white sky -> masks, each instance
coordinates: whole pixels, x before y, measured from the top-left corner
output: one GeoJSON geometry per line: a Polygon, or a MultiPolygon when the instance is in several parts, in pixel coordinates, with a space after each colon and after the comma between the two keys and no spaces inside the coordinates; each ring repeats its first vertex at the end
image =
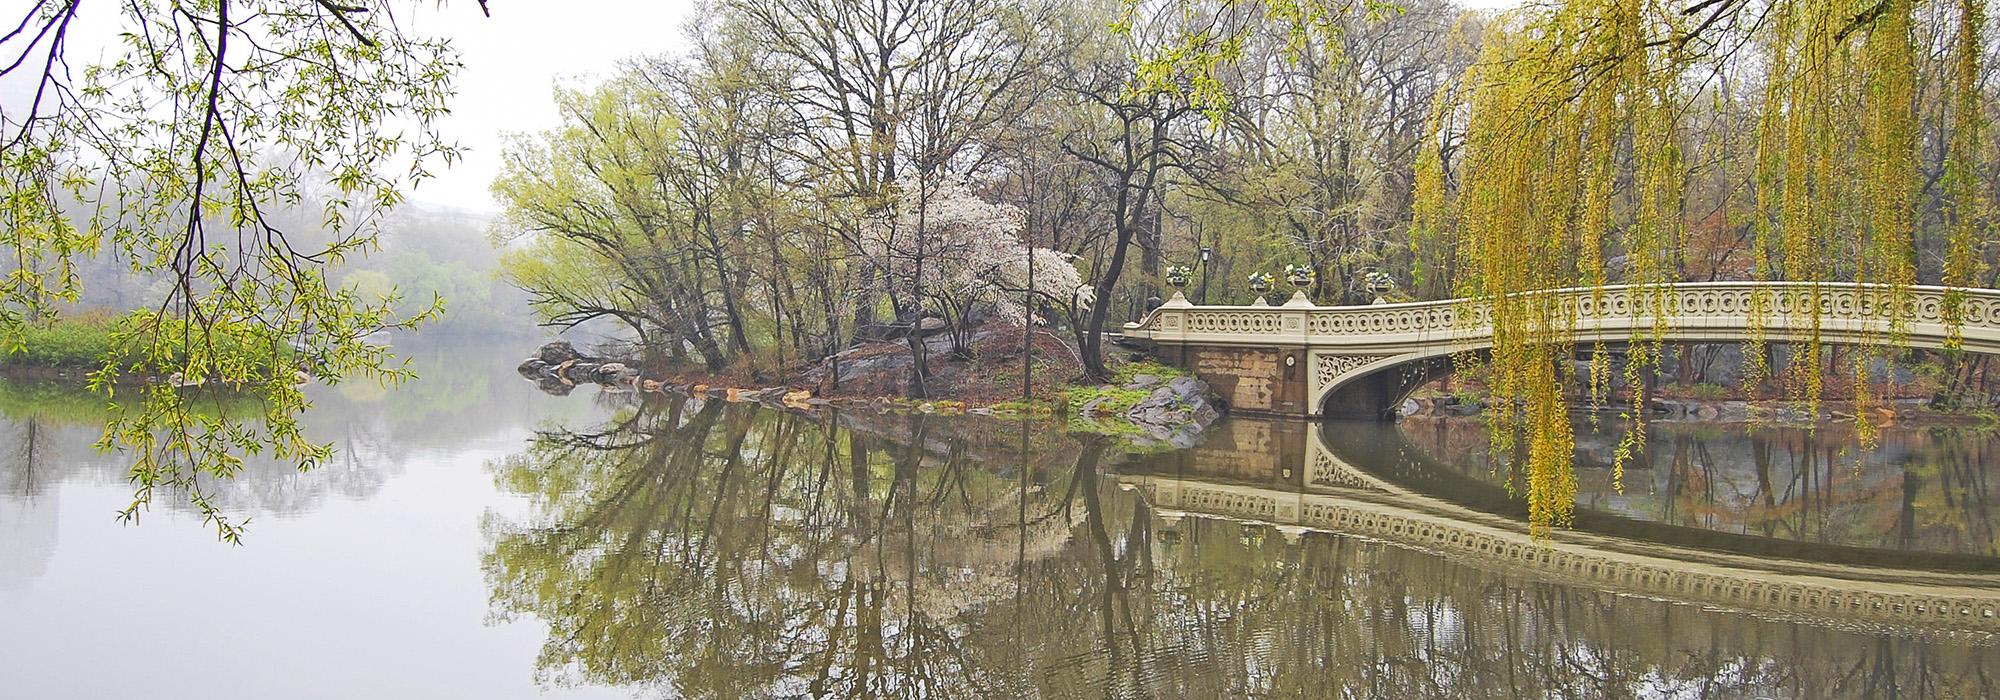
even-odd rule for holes
{"type": "Polygon", "coordinates": [[[469,149],[465,159],[412,192],[412,200],[489,211],[497,208],[487,188],[500,169],[500,154],[505,134],[538,132],[559,126],[551,89],[559,81],[587,81],[610,74],[622,58],[677,51],[687,44],[681,27],[694,6],[693,0],[490,0],[492,18],[482,16],[476,1],[454,0],[413,20],[413,30],[450,36],[464,63],[451,116],[441,126],[445,134],[469,149]]]}

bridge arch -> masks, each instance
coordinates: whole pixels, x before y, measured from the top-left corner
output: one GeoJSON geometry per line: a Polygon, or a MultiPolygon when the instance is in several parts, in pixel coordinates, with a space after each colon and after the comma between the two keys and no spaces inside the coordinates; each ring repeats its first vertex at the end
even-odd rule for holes
{"type": "MultiPolygon", "coordinates": [[[[1413,389],[1450,371],[1452,356],[1490,349],[1493,336],[1488,305],[1475,299],[1343,307],[1318,307],[1299,294],[1282,306],[1196,306],[1178,296],[1125,330],[1126,339],[1153,343],[1157,353],[1217,386],[1232,409],[1251,414],[1379,416],[1394,409],[1413,389]]],[[[1815,337],[1829,344],[1891,343],[1899,347],[1942,348],[1952,334],[1945,288],[1920,286],[1898,291],[1886,287],[1845,283],[1720,282],[1555,290],[1533,293],[1549,295],[1571,322],[1572,335],[1579,344],[1620,343],[1659,328],[1659,340],[1674,342],[1742,342],[1760,333],[1770,342],[1801,341],[1815,337]]],[[[2000,355],[2000,290],[1962,289],[1958,332],[1963,350],[2000,355]]]]}

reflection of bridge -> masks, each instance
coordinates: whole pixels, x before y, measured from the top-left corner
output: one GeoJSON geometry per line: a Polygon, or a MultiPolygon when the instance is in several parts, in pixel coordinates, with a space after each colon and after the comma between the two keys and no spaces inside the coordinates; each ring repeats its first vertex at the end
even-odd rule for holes
{"type": "MultiPolygon", "coordinates": [[[[1198,374],[1221,392],[1233,410],[1280,415],[1379,415],[1394,408],[1411,391],[1450,370],[1450,355],[1489,348],[1492,332],[1487,304],[1459,300],[1350,307],[1315,307],[1301,295],[1282,306],[1194,306],[1178,294],[1175,299],[1124,330],[1126,338],[1154,343],[1164,358],[1198,374]]],[[[1802,341],[1817,336],[1827,343],[1854,344],[1890,341],[1907,347],[1942,348],[1950,331],[1942,287],[1912,287],[1897,304],[1887,288],[1838,283],[1825,284],[1726,282],[1548,292],[1562,317],[1572,319],[1575,340],[1621,342],[1659,327],[1665,341],[1726,342],[1749,340],[1757,327],[1771,341],[1802,341]],[[1901,319],[1901,327],[1892,329],[1891,318],[1901,319]]],[[[1961,306],[1963,348],[1974,353],[2000,354],[2000,290],[1969,289],[1961,306]]]]}
{"type": "Polygon", "coordinates": [[[1464,507],[1406,489],[1354,466],[1330,450],[1319,436],[1305,435],[1302,447],[1281,437],[1264,441],[1275,464],[1261,471],[1270,478],[1262,484],[1243,464],[1255,460],[1242,451],[1217,451],[1221,460],[1199,454],[1170,458],[1181,466],[1142,462],[1119,479],[1142,493],[1172,527],[1183,515],[1271,524],[1290,539],[1314,531],[1366,538],[1435,554],[1453,562],[1556,583],[1856,631],[1926,637],[1952,637],[1990,644],[2000,636],[2000,582],[1985,574],[1903,570],[1726,553],[1599,533],[1558,531],[1538,541],[1520,521],[1464,507]]]}

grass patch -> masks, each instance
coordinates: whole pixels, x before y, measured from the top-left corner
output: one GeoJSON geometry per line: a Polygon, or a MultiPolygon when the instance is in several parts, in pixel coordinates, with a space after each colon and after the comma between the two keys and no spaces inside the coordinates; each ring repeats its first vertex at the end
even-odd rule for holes
{"type": "Polygon", "coordinates": [[[1120,386],[1129,385],[1140,375],[1150,375],[1163,382],[1188,374],[1183,370],[1151,360],[1139,360],[1125,363],[1113,369],[1112,383],[1120,386]]]}
{"type": "Polygon", "coordinates": [[[1084,386],[1066,388],[1063,394],[1063,404],[1073,410],[1079,410],[1084,406],[1096,401],[1103,400],[1099,407],[1099,414],[1121,415],[1130,410],[1151,395],[1152,389],[1130,389],[1114,386],[1084,386]]]}
{"type": "MultiPolygon", "coordinates": [[[[95,380],[98,369],[113,368],[111,383],[150,382],[184,367],[195,352],[181,344],[181,338],[151,326],[152,321],[144,311],[115,316],[105,311],[89,310],[29,323],[0,335],[0,370],[8,370],[11,377],[45,379],[62,377],[79,386],[95,380]]],[[[290,379],[291,371],[318,366],[308,356],[270,336],[248,338],[230,334],[218,334],[211,340],[197,338],[190,341],[199,345],[210,378],[233,369],[266,368],[278,379],[290,379]]],[[[248,382],[264,375],[252,372],[248,382]]]]}

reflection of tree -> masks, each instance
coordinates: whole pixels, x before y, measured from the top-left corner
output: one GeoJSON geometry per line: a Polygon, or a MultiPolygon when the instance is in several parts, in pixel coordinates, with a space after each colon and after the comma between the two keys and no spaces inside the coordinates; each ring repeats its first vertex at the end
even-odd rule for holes
{"type": "Polygon", "coordinates": [[[1092,439],[1007,460],[982,447],[986,426],[919,417],[873,422],[870,432],[842,429],[837,420],[708,403],[644,405],[593,431],[546,433],[524,452],[492,465],[500,485],[531,499],[531,518],[489,521],[484,564],[497,617],[533,616],[551,626],[538,671],[544,682],[617,685],[694,697],[1322,697],[1598,697],[1642,694],[1803,696],[1906,695],[1980,696],[1991,687],[1980,669],[1998,659],[1987,649],[1846,633],[1518,579],[1379,544],[1313,532],[1293,541],[1269,526],[1195,518],[1162,520],[1134,493],[1115,488],[1105,445],[1092,439]]]}
{"type": "Polygon", "coordinates": [[[1,443],[13,448],[0,453],[0,591],[23,587],[40,576],[54,552],[60,512],[58,494],[47,493],[52,476],[59,473],[47,466],[61,457],[55,453],[63,431],[36,416],[16,421],[0,421],[1,443]]]}
{"type": "Polygon", "coordinates": [[[1023,490],[1017,481],[970,465],[963,449],[927,451],[929,422],[913,418],[905,441],[896,443],[794,415],[757,412],[712,403],[696,407],[648,405],[606,431],[546,435],[523,454],[495,466],[503,486],[531,496],[539,511],[531,523],[489,523],[493,541],[485,562],[498,614],[537,614],[553,628],[541,662],[545,679],[639,686],[669,684],[682,694],[709,696],[934,693],[984,687],[967,654],[963,616],[1001,601],[1014,589],[1008,575],[1018,549],[1038,558],[1064,543],[1071,519],[1037,502],[1025,527],[1015,519],[1023,490]]]}

